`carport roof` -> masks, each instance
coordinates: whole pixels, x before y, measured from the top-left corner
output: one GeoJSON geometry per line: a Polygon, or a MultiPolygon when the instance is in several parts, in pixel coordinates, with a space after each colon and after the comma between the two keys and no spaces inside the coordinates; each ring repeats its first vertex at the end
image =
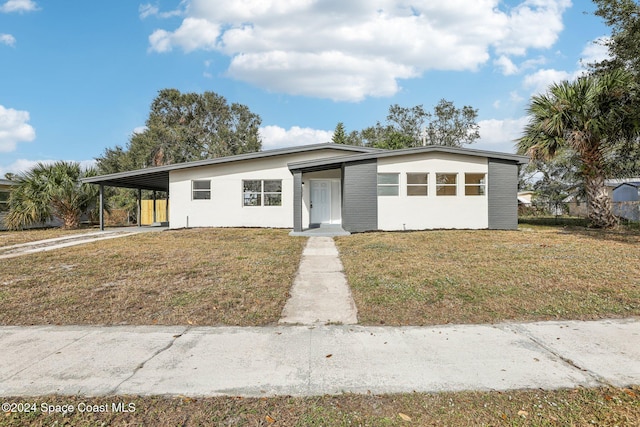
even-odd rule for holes
{"type": "Polygon", "coordinates": [[[83,178],[81,182],[116,187],[161,191],[169,191],[169,175],[170,171],[246,160],[250,160],[283,155],[326,149],[342,150],[349,154],[356,153],[371,153],[384,152],[385,150],[330,143],[310,145],[277,149],[197,161],[149,168],[92,177],[83,178]]]}

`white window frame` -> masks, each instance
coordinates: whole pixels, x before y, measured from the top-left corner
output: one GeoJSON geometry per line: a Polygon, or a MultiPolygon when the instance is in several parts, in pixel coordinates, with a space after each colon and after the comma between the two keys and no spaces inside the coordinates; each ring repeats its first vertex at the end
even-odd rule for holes
{"type": "Polygon", "coordinates": [[[428,197],[429,193],[428,185],[429,185],[429,172],[406,172],[407,178],[406,184],[407,194],[408,197],[428,197]],[[421,183],[417,184],[409,182],[409,175],[422,175],[426,177],[426,183],[421,183]],[[412,188],[424,188],[426,194],[410,194],[409,189],[412,188]]]}
{"type": "Polygon", "coordinates": [[[441,197],[454,197],[458,195],[457,187],[458,185],[458,172],[442,172],[440,173],[436,173],[436,196],[441,197]],[[440,183],[438,178],[442,175],[452,175],[456,178],[454,183],[440,183]],[[439,194],[439,188],[454,188],[454,194],[439,194]]]}
{"type": "Polygon", "coordinates": [[[211,200],[211,180],[191,180],[192,200],[194,201],[211,200]],[[195,188],[197,183],[208,183],[208,189],[204,188],[195,188]],[[196,194],[207,194],[207,197],[196,197],[195,198],[196,194]]]}
{"type": "Polygon", "coordinates": [[[382,172],[377,174],[377,195],[381,197],[395,197],[399,196],[400,180],[400,174],[391,172],[392,173],[386,173],[382,172]],[[395,176],[397,183],[380,183],[381,176],[395,176]],[[395,194],[381,194],[380,189],[390,189],[395,187],[395,194]]]}
{"type": "Polygon", "coordinates": [[[247,179],[242,181],[242,207],[282,207],[282,179],[247,179]],[[280,187],[280,191],[265,191],[265,181],[273,181],[278,182],[280,187]],[[260,191],[245,191],[245,182],[260,182],[260,191]],[[280,204],[265,204],[266,197],[264,197],[270,195],[280,195],[280,204]],[[256,194],[261,202],[258,204],[247,204],[248,196],[256,194]]]}
{"type": "Polygon", "coordinates": [[[473,197],[482,196],[486,196],[486,183],[487,175],[486,173],[478,172],[476,173],[470,172],[465,174],[465,196],[473,197]],[[482,175],[483,177],[479,184],[467,184],[467,175],[482,175]],[[478,188],[478,194],[468,194],[467,191],[468,188],[478,188]]]}

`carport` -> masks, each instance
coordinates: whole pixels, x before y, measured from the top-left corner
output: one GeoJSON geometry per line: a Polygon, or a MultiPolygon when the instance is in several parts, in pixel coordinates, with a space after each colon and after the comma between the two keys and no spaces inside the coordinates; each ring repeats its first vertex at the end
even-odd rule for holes
{"type": "Polygon", "coordinates": [[[176,166],[171,166],[162,166],[133,171],[83,178],[81,181],[84,183],[99,185],[100,191],[99,201],[100,223],[100,230],[104,230],[104,187],[107,186],[121,188],[137,189],[137,210],[138,226],[141,226],[140,220],[141,216],[142,190],[153,191],[153,217],[155,223],[156,215],[156,192],[167,192],[167,200],[169,196],[169,171],[176,166]]]}

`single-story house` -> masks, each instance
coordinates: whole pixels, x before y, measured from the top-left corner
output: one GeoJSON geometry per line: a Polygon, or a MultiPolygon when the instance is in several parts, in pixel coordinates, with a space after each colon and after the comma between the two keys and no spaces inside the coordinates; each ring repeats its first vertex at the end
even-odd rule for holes
{"type": "Polygon", "coordinates": [[[503,153],[452,147],[430,146],[398,150],[387,150],[328,143],[264,151],[87,178],[82,181],[100,185],[133,188],[140,190],[167,191],[170,197],[169,224],[171,228],[196,227],[262,227],[289,228],[296,232],[328,224],[339,225],[349,233],[379,230],[464,229],[517,229],[517,200],[518,167],[528,161],[526,157],[503,153]]]}
{"type": "MultiPolygon", "coordinates": [[[[16,182],[4,179],[0,179],[0,230],[5,230],[7,229],[4,223],[4,219],[9,209],[9,200],[11,191],[17,183],[16,182]]],[[[34,224],[24,227],[27,229],[51,227],[58,227],[62,225],[62,221],[58,218],[54,218],[41,223],[34,224]]]]}
{"type": "Polygon", "coordinates": [[[0,179],[0,230],[5,230],[4,221],[4,217],[9,209],[9,199],[11,188],[14,184],[13,182],[5,179],[0,179]]]}
{"type": "Polygon", "coordinates": [[[640,181],[631,181],[629,182],[623,183],[614,188],[612,192],[613,208],[613,213],[617,216],[633,221],[640,221],[640,181]]]}

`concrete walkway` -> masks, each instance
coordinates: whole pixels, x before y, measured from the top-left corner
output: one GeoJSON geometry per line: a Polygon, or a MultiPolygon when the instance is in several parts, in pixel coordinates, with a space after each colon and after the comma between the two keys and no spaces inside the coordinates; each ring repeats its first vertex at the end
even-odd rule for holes
{"type": "Polygon", "coordinates": [[[311,325],[318,324],[357,324],[357,310],[344,274],[338,251],[331,237],[310,237],[303,252],[299,268],[290,293],[291,295],[285,306],[279,324],[288,324],[311,325]]]}
{"type": "Polygon", "coordinates": [[[60,237],[0,247],[0,259],[12,258],[33,253],[42,252],[104,240],[122,237],[144,232],[150,232],[166,230],[166,227],[123,227],[119,228],[114,228],[102,231],[94,231],[78,234],[72,234],[60,237]]]}
{"type": "Polygon", "coordinates": [[[574,321],[485,325],[457,325],[424,327],[284,326],[256,328],[216,327],[0,327],[0,396],[33,396],[50,394],[98,396],[119,394],[208,396],[227,395],[251,396],[336,394],[344,393],[434,392],[468,390],[548,389],[610,385],[621,387],[640,383],[640,321],[635,319],[583,322],[574,321]]]}

